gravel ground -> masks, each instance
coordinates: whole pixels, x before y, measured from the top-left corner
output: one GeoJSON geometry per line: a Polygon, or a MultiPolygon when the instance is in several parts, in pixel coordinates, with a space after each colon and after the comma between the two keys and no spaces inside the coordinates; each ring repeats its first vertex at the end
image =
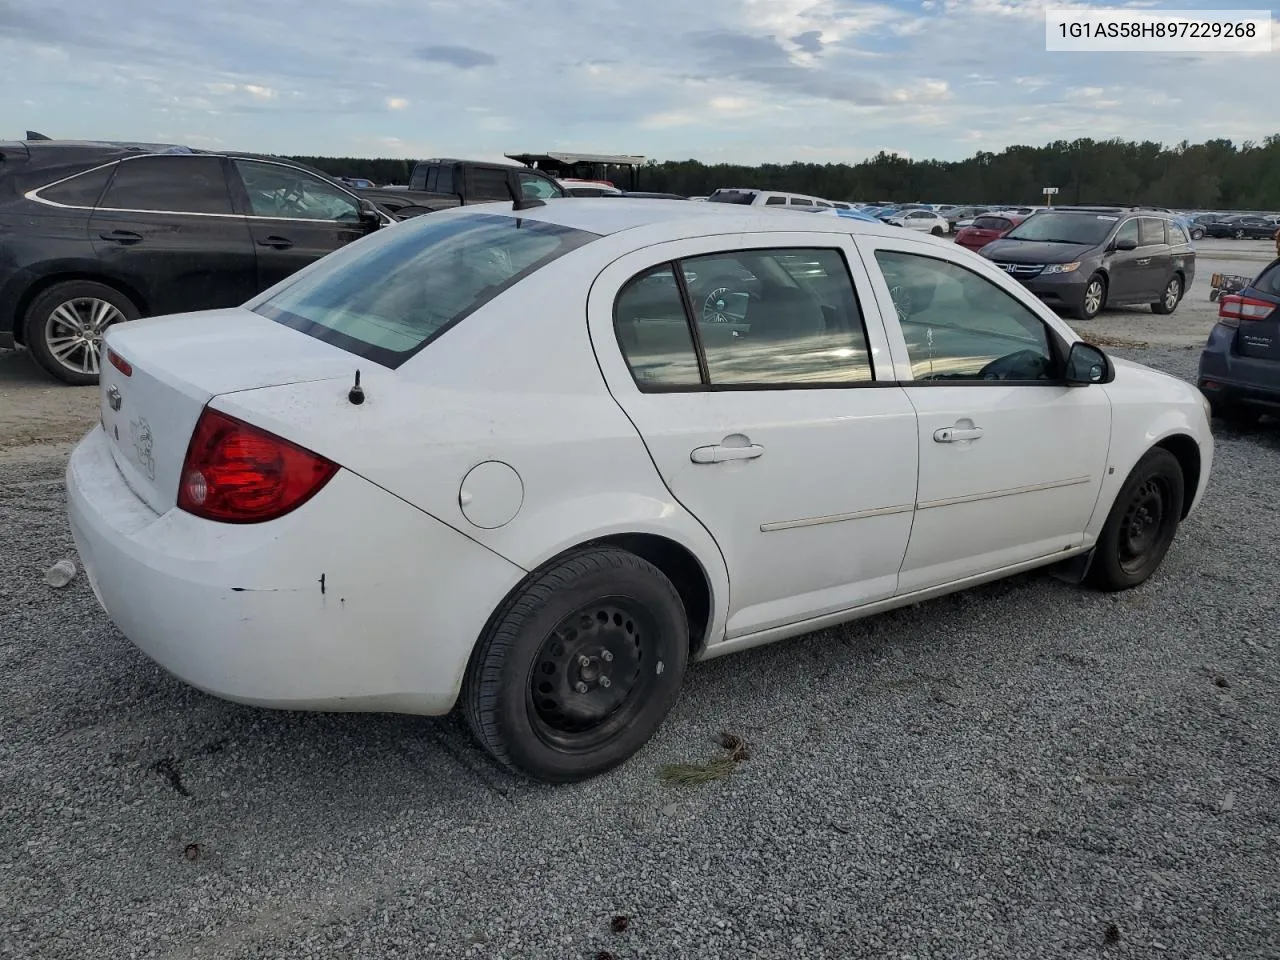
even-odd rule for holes
{"type": "MultiPolygon", "coordinates": [[[[1280,560],[1280,429],[1273,423],[1245,432],[1222,428],[1212,488],[1157,576],[1141,589],[1111,598],[1029,575],[853,625],[693,667],[681,702],[655,741],[620,771],[567,789],[531,786],[495,770],[454,719],[274,713],[223,703],[183,687],[130,647],[97,608],[82,575],[61,592],[43,584],[42,570],[72,553],[60,486],[65,447],[25,447],[0,454],[0,956],[28,958],[649,958],[698,957],[1056,958],[1103,957],[1278,958],[1280,953],[1280,649],[1275,571],[1280,560]],[[743,736],[750,752],[727,779],[691,787],[661,782],[660,766],[721,756],[720,731],[743,736]]],[[[1195,350],[1129,351],[1128,355],[1184,376],[1194,373],[1195,350]]]]}

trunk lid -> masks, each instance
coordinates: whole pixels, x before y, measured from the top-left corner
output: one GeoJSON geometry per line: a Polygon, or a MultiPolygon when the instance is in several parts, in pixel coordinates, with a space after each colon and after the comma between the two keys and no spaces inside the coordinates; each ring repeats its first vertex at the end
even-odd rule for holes
{"type": "Polygon", "coordinates": [[[340,349],[239,307],[230,309],[139,320],[111,327],[106,336],[99,385],[102,424],[110,441],[113,457],[132,490],[159,514],[174,508],[188,444],[204,406],[215,396],[247,390],[315,380],[352,379],[358,366],[370,363],[340,349]],[[127,370],[120,370],[109,358],[108,349],[122,359],[127,370]]]}

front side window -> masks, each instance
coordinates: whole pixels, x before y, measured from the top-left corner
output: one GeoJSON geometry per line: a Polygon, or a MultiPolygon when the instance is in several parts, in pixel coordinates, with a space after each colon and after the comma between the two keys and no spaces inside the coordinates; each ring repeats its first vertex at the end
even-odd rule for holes
{"type": "Polygon", "coordinates": [[[899,317],[915,379],[923,381],[1032,382],[1056,380],[1055,356],[1046,326],[1031,310],[987,279],[955,263],[937,258],[879,249],[875,254],[899,317]]]}
{"type": "Polygon", "coordinates": [[[258,314],[394,369],[449,328],[533,272],[597,237],[594,233],[491,213],[469,215],[413,218],[327,255],[319,269],[305,272],[279,290],[247,305],[258,314]]]}
{"type": "Polygon", "coordinates": [[[764,205],[786,205],[787,199],[781,196],[768,196],[764,205]]]}
{"type": "Polygon", "coordinates": [[[1137,219],[1132,219],[1125,222],[1118,231],[1115,237],[1115,243],[1132,242],[1135,244],[1140,244],[1139,223],[1137,219]]]}
{"type": "Polygon", "coordinates": [[[115,170],[115,165],[107,165],[78,175],[49,187],[42,188],[38,193],[41,198],[66,206],[88,208],[94,207],[115,170]]]}
{"type": "Polygon", "coordinates": [[[235,165],[243,183],[249,202],[249,213],[254,216],[271,218],[355,222],[359,221],[359,207],[354,199],[336,187],[305,171],[283,165],[236,159],[235,165]]]}
{"type": "Polygon", "coordinates": [[[546,199],[556,197],[561,195],[555,184],[543,177],[532,174],[522,172],[517,174],[517,179],[522,197],[527,198],[546,199]]]}
{"type": "Polygon", "coordinates": [[[217,214],[233,214],[232,206],[221,159],[209,156],[173,155],[138,158],[124,161],[117,166],[115,175],[100,202],[100,208],[117,210],[217,214]]]}
{"type": "Polygon", "coordinates": [[[1141,246],[1161,245],[1168,242],[1165,230],[1165,221],[1157,218],[1141,218],[1139,230],[1141,246]]]}

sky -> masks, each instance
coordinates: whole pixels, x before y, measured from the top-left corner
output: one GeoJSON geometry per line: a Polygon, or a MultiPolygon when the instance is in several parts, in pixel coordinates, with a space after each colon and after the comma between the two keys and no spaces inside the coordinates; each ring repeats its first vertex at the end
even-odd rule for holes
{"type": "MultiPolygon", "coordinates": [[[[716,162],[856,162],[884,149],[918,159],[958,160],[979,151],[1079,137],[1147,139],[1168,143],[1223,137],[1239,142],[1280,132],[1280,26],[1270,55],[1045,52],[1044,7],[1089,6],[1070,0],[113,0],[0,0],[0,139],[21,138],[28,128],[59,138],[131,139],[293,155],[500,158],[506,153],[565,149],[716,162]]],[[[1110,0],[1107,7],[1233,9],[1249,3],[1110,0]]]]}

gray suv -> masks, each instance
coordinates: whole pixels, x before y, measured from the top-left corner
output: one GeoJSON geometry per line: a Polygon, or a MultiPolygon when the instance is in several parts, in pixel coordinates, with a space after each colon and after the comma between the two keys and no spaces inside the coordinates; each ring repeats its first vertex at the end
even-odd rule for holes
{"type": "Polygon", "coordinates": [[[1114,207],[1068,207],[1036,212],[1004,236],[983,247],[979,252],[1015,278],[1052,307],[1064,310],[1077,319],[1090,320],[1105,307],[1149,303],[1154,313],[1171,314],[1194,279],[1196,253],[1186,229],[1169,214],[1142,208],[1114,207]]]}

